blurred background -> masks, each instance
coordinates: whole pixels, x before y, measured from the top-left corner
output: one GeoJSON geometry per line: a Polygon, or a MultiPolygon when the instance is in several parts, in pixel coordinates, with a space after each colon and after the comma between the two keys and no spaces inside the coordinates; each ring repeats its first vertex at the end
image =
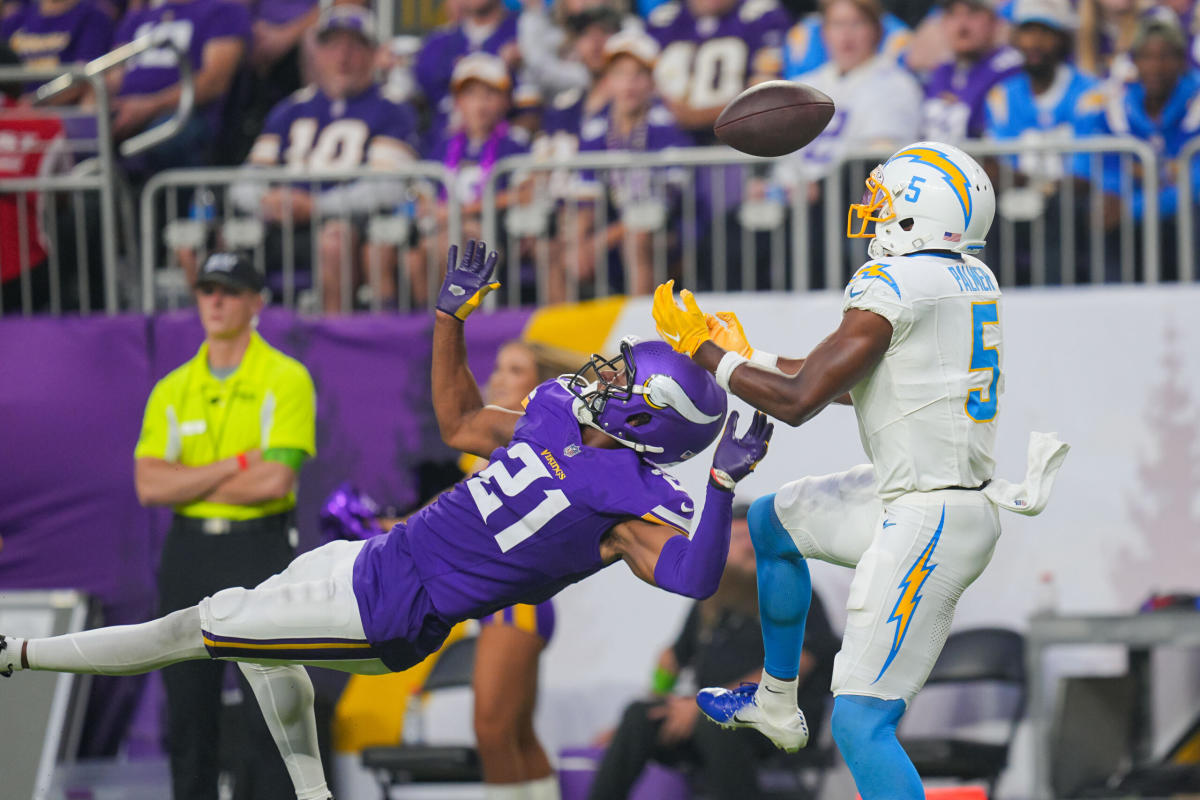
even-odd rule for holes
{"type": "MultiPolygon", "coordinates": [[[[999,205],[984,257],[1004,288],[1005,389],[997,475],[1020,478],[1029,431],[1055,431],[1074,446],[1047,512],[1035,519],[1008,516],[992,565],[962,599],[948,653],[901,730],[931,790],[949,797],[1158,797],[1200,794],[1200,538],[1200,291],[1200,5],[1129,0],[918,2],[863,0],[421,1],[358,6],[291,0],[9,0],[0,27],[0,631],[47,633],[153,617],[158,569],[171,511],[139,505],[132,457],[152,387],[205,341],[193,293],[200,267],[212,251],[242,251],[266,282],[257,332],[306,367],[314,383],[316,455],[299,470],[293,517],[298,552],[323,542],[328,499],[343,486],[383,519],[408,513],[470,470],[438,438],[429,393],[431,314],[448,244],[480,236],[503,253],[500,290],[467,326],[470,365],[482,384],[511,340],[530,342],[541,365],[572,369],[594,352],[613,354],[622,335],[654,336],[647,293],[667,277],[700,293],[703,308],[737,311],[756,347],[801,356],[837,325],[843,285],[866,257],[863,240],[847,240],[844,217],[872,166],[919,138],[955,143],[986,165],[999,205]],[[813,84],[838,106],[827,130],[800,153],[765,161],[719,146],[710,131],[720,109],[749,84],[780,77],[813,84]]],[[[628,704],[652,694],[687,696],[697,665],[679,664],[673,691],[650,680],[694,609],[614,568],[561,593],[539,663],[535,728],[568,797],[583,798],[628,704]]],[[[164,798],[172,793],[160,677],[74,679],[41,674],[0,689],[0,716],[29,736],[0,758],[6,798],[164,798]]],[[[480,797],[468,651],[459,655],[403,675],[352,679],[312,669],[337,797],[480,797]]],[[[738,491],[746,502],[800,476],[839,471],[864,460],[851,410],[833,407],[802,429],[778,430],[769,457],[738,491]]],[[[751,771],[761,796],[853,798],[854,787],[826,735],[798,758],[755,754],[751,771]]],[[[246,782],[235,707],[249,699],[230,676],[221,695],[220,797],[274,797],[246,782]]],[[[718,797],[701,757],[659,758],[642,775],[634,797],[718,797]]],[[[835,636],[840,630],[850,572],[820,564],[812,572],[835,636]]],[[[708,453],[672,470],[700,496],[708,453]]],[[[473,623],[454,639],[475,640],[473,623]]]]}

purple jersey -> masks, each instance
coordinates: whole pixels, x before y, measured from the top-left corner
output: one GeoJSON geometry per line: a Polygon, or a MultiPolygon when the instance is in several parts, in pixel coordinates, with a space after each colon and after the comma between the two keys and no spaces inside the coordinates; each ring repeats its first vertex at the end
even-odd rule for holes
{"type": "MultiPolygon", "coordinates": [[[[489,138],[479,141],[471,141],[463,132],[446,134],[435,143],[428,157],[433,160],[441,161],[453,174],[452,189],[462,203],[478,202],[482,197],[484,183],[497,161],[508,156],[527,153],[530,149],[523,130],[501,123],[489,138]]],[[[497,189],[507,185],[507,181],[501,181],[497,189]]]]}
{"type": "Polygon", "coordinates": [[[953,143],[981,136],[986,128],[987,118],[986,100],[989,92],[996,84],[1020,72],[1023,60],[1019,52],[1009,47],[1002,47],[970,66],[952,62],[944,63],[932,72],[926,84],[926,97],[922,110],[922,138],[953,143]]]}
{"type": "MultiPolygon", "coordinates": [[[[248,43],[251,36],[250,17],[247,8],[240,3],[226,0],[186,0],[182,2],[167,2],[128,13],[117,29],[114,44],[122,44],[150,33],[169,39],[189,54],[192,70],[197,73],[202,66],[204,47],[213,40],[236,38],[248,43]]],[[[174,51],[165,47],[146,50],[128,62],[118,95],[139,95],[153,93],[178,84],[179,76],[174,51]]],[[[219,129],[224,100],[224,95],[201,109],[213,132],[219,129]]]]}
{"type": "Polygon", "coordinates": [[[314,0],[257,0],[252,6],[252,15],[255,20],[275,25],[280,25],[292,22],[307,13],[319,4],[314,0]]]}
{"type": "Polygon", "coordinates": [[[686,530],[690,528],[693,511],[692,499],[669,477],[626,448],[602,449],[584,446],[573,406],[575,398],[559,381],[548,381],[532,392],[509,447],[495,450],[486,469],[451,489],[389,534],[368,540],[354,567],[354,588],[367,637],[373,644],[408,639],[431,624],[414,625],[414,617],[424,618],[429,611],[422,606],[427,598],[438,618],[433,626],[485,616],[514,603],[537,603],[606,566],[600,555],[601,540],[609,530],[623,521],[641,518],[686,530]],[[405,579],[414,567],[420,587],[405,579]]]}
{"type": "Polygon", "coordinates": [[[10,47],[26,67],[33,68],[53,68],[60,65],[89,61],[109,51],[112,40],[114,24],[110,16],[90,0],[81,0],[58,14],[45,15],[37,2],[31,2],[0,23],[0,40],[7,39],[10,47]]]}
{"type": "MultiPolygon", "coordinates": [[[[753,78],[778,78],[782,70],[782,44],[791,21],[785,11],[773,0],[743,0],[721,17],[695,17],[684,0],[674,0],[655,9],[649,16],[647,30],[660,44],[662,52],[655,70],[655,77],[662,96],[684,102],[694,108],[723,107],[745,88],[753,78]]],[[[716,141],[710,129],[698,133],[706,144],[716,141]]]]}
{"type": "Polygon", "coordinates": [[[409,105],[396,103],[386,98],[380,87],[373,84],[356,97],[332,100],[314,85],[298,91],[272,109],[249,157],[251,163],[265,166],[286,165],[296,168],[317,170],[347,168],[368,164],[384,169],[392,169],[415,158],[418,144],[415,112],[409,105]]]}
{"type": "MultiPolygon", "coordinates": [[[[640,152],[652,152],[674,147],[688,147],[694,145],[693,139],[678,127],[673,116],[665,106],[657,104],[651,107],[641,124],[634,127],[628,137],[619,135],[612,124],[609,109],[584,117],[579,128],[579,152],[625,151],[640,152]]],[[[654,198],[667,199],[673,175],[669,169],[629,169],[610,172],[604,182],[608,189],[611,206],[618,211],[630,204],[654,198]]],[[[585,181],[595,180],[593,171],[584,170],[582,177],[585,181]]]]}
{"type": "Polygon", "coordinates": [[[415,76],[429,107],[440,118],[444,119],[451,112],[452,102],[449,90],[452,72],[459,59],[471,53],[482,52],[498,55],[506,45],[517,43],[517,15],[507,13],[494,28],[476,32],[467,23],[444,27],[429,34],[417,56],[414,67],[415,76]]]}

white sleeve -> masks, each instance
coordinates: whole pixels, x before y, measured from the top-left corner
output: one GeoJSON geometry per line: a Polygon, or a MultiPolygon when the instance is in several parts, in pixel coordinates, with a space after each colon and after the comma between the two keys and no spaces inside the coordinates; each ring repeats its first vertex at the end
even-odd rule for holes
{"type": "Polygon", "coordinates": [[[904,339],[911,328],[913,320],[913,311],[911,305],[903,300],[902,291],[894,281],[889,282],[879,278],[861,278],[855,277],[845,291],[843,312],[853,309],[869,311],[885,318],[891,324],[893,331],[891,342],[893,347],[904,339]]]}

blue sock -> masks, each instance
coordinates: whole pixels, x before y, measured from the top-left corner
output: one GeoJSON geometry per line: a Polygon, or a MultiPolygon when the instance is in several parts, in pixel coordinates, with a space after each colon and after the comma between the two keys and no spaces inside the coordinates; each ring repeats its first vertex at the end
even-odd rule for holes
{"type": "Polygon", "coordinates": [[[774,511],[774,493],[758,499],[751,505],[747,519],[756,554],[759,609],[765,654],[764,665],[767,674],[782,680],[791,680],[797,677],[808,610],[811,602],[811,578],[807,564],[774,511]]]}
{"type": "Polygon", "coordinates": [[[831,726],[834,739],[854,779],[862,800],[924,800],[925,793],[918,773],[896,738],[896,727],[906,708],[903,700],[884,700],[868,696],[840,695],[835,700],[831,726]]]}

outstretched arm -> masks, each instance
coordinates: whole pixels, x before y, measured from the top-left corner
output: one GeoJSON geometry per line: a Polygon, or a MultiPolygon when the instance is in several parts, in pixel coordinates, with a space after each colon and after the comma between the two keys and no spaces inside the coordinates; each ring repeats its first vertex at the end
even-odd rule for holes
{"type": "Polygon", "coordinates": [[[773,426],[760,411],[755,414],[746,434],[740,438],[735,437],[738,412],[731,412],[724,433],[715,453],[703,511],[691,540],[668,527],[640,520],[630,520],[615,527],[602,545],[602,554],[608,559],[622,558],[637,576],[646,582],[677,594],[699,599],[711,596],[719,585],[729,548],[733,493],[736,482],[750,473],[766,452],[773,426]]]}
{"type": "Polygon", "coordinates": [[[497,252],[487,253],[485,244],[472,241],[468,243],[462,264],[456,267],[457,246],[451,246],[448,258],[447,275],[438,299],[433,340],[431,386],[435,413],[443,441],[453,448],[486,458],[498,447],[505,445],[511,440],[519,413],[493,406],[485,406],[478,386],[468,366],[463,322],[478,306],[486,294],[500,285],[489,281],[498,258],[497,252]]]}

